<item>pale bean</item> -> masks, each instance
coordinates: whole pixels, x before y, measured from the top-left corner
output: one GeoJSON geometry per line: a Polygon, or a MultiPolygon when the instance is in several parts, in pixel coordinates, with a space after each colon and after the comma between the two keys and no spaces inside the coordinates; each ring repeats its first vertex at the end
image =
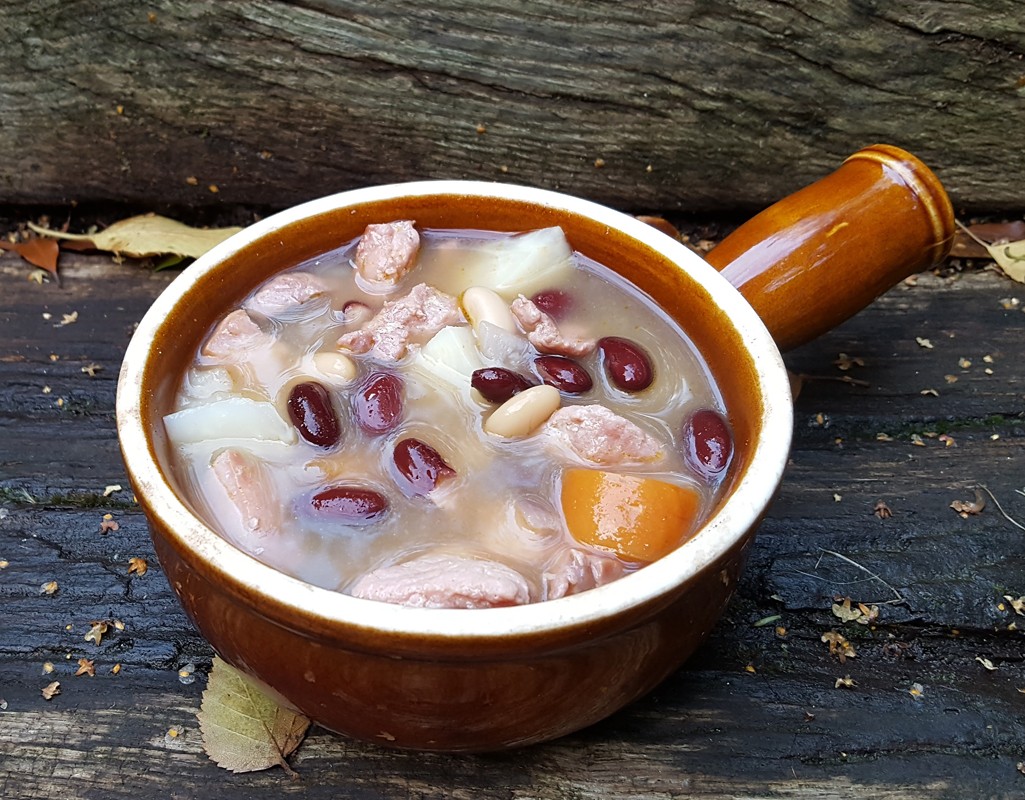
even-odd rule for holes
{"type": "Polygon", "coordinates": [[[332,383],[349,383],[356,378],[358,370],[355,361],[343,353],[322,351],[312,356],[315,369],[332,383]]]}
{"type": "Polygon", "coordinates": [[[461,298],[462,309],[476,331],[482,322],[487,322],[511,333],[517,333],[519,329],[507,303],[495,292],[487,287],[476,286],[466,289],[461,298]]]}
{"type": "Polygon", "coordinates": [[[494,411],[484,424],[484,430],[488,433],[508,438],[526,436],[540,426],[561,406],[561,393],[553,386],[542,384],[525,390],[513,396],[494,411]]]}

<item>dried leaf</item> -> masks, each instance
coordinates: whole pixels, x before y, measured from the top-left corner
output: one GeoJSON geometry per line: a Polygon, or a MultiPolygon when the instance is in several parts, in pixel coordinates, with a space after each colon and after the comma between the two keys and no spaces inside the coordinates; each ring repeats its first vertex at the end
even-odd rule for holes
{"type": "Polygon", "coordinates": [[[104,621],[95,621],[90,623],[91,627],[84,637],[84,641],[92,641],[96,646],[100,645],[103,635],[108,631],[108,624],[104,621]]]}
{"type": "Polygon", "coordinates": [[[873,513],[881,519],[887,519],[892,517],[892,511],[883,500],[879,500],[874,504],[873,513]]]}
{"type": "Polygon", "coordinates": [[[921,348],[928,349],[933,349],[933,345],[929,339],[921,337],[916,337],[916,341],[921,348]]]}
{"type": "Polygon", "coordinates": [[[854,648],[845,637],[835,631],[829,631],[821,636],[821,642],[828,643],[830,655],[836,655],[839,659],[840,663],[844,663],[846,659],[856,657],[856,652],[854,648]]]}
{"type": "Polygon", "coordinates": [[[663,218],[658,216],[638,215],[637,219],[678,241],[680,240],[680,233],[674,225],[663,218]]]}
{"type": "Polygon", "coordinates": [[[310,724],[308,719],[280,706],[258,688],[252,680],[220,659],[215,657],[198,716],[205,752],[220,766],[235,773],[261,770],[278,765],[291,772],[285,760],[300,744],[310,724]]]}
{"type": "Polygon", "coordinates": [[[974,659],[979,663],[988,671],[996,671],[997,667],[987,658],[978,656],[974,659]]]}
{"type": "Polygon", "coordinates": [[[64,233],[28,224],[36,233],[65,240],[90,242],[94,248],[133,258],[141,258],[160,255],[174,255],[197,258],[222,241],[243,229],[236,227],[209,229],[194,228],[158,215],[148,214],[133,217],[114,223],[101,232],[89,235],[64,233]]]}
{"type": "Polygon", "coordinates": [[[48,701],[60,693],[60,681],[53,681],[41,690],[41,693],[44,699],[48,701]]]}
{"type": "Polygon", "coordinates": [[[1025,616],[1025,595],[1016,598],[1010,595],[1004,595],[1004,599],[1011,605],[1016,614],[1025,616]]]}
{"type": "Polygon", "coordinates": [[[121,484],[114,484],[105,486],[103,493],[103,497],[108,497],[114,493],[119,492],[123,490],[121,484]]]}
{"type": "Polygon", "coordinates": [[[1014,280],[1025,284],[1025,240],[996,245],[988,245],[987,249],[990,255],[1004,273],[1014,280]]]}
{"type": "Polygon", "coordinates": [[[859,608],[852,608],[852,600],[848,597],[844,597],[842,604],[833,603],[832,608],[832,613],[845,623],[859,619],[863,615],[859,608]]]}
{"type": "Polygon", "coordinates": [[[924,687],[919,683],[913,683],[911,688],[909,690],[909,694],[916,699],[921,698],[924,694],[924,687]]]}
{"type": "Polygon", "coordinates": [[[77,676],[87,675],[87,676],[91,677],[95,676],[95,670],[94,661],[84,658],[79,658],[78,663],[79,667],[75,674],[77,676]]]}
{"type": "Polygon", "coordinates": [[[128,574],[135,574],[140,576],[145,575],[148,569],[148,564],[145,558],[137,557],[133,557],[129,559],[128,574]]]}
{"type": "Polygon", "coordinates": [[[959,514],[962,518],[966,518],[970,515],[978,515],[985,509],[986,503],[984,495],[976,488],[975,495],[975,500],[971,502],[962,500],[956,500],[952,502],[949,507],[959,514]]]}
{"type": "Polygon", "coordinates": [[[40,587],[40,594],[52,595],[56,593],[59,587],[57,581],[52,580],[42,584],[40,587]]]}
{"type": "Polygon", "coordinates": [[[0,240],[0,249],[16,252],[26,261],[34,266],[39,267],[58,279],[57,265],[59,250],[58,242],[48,238],[34,237],[21,242],[12,242],[0,240]]]}
{"type": "Polygon", "coordinates": [[[850,675],[847,675],[842,678],[836,679],[834,686],[834,688],[846,688],[850,689],[857,686],[856,682],[852,679],[850,675]]]}

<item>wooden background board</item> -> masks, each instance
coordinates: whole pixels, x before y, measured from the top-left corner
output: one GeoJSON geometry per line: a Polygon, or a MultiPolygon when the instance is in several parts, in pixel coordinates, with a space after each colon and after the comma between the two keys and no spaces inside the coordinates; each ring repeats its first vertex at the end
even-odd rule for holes
{"type": "Polygon", "coordinates": [[[109,484],[127,486],[116,445],[113,406],[118,366],[134,324],[175,273],[156,273],[98,256],[63,256],[64,288],[25,281],[28,269],[15,255],[3,252],[0,257],[0,555],[0,759],[0,795],[7,799],[69,797],[102,800],[117,798],[570,798],[1019,798],[1025,794],[1025,693],[1023,636],[1003,595],[1025,596],[1025,533],[999,514],[991,499],[982,514],[962,519],[948,505],[985,484],[1014,519],[1025,523],[1025,418],[1025,312],[1008,306],[1021,287],[991,272],[929,274],[896,289],[836,331],[788,356],[793,370],[830,379],[808,380],[796,404],[794,449],[785,482],[762,527],[737,595],[705,647],[656,691],[601,724],[556,742],[498,756],[449,756],[396,753],[313,730],[292,761],[302,780],[292,783],[281,770],[232,776],[205,757],[195,716],[212,655],[179,608],[156,562],[142,518],[126,490],[102,497],[109,484]],[[842,622],[829,611],[835,595],[884,604],[874,629],[842,622]],[[842,665],[819,638],[829,630],[842,631],[858,650],[842,665]],[[83,640],[92,620],[121,620],[98,645],[83,640]],[[73,676],[81,656],[95,660],[96,677],[73,676]],[[833,363],[841,352],[865,361],[843,373],[833,363]],[[150,559],[144,576],[126,573],[131,556],[150,559]],[[56,678],[62,693],[46,702],[40,690],[56,678]],[[119,531],[99,532],[104,512],[120,523],[119,531]],[[195,682],[180,683],[179,669],[196,666],[195,682]],[[872,514],[879,499],[893,510],[888,520],[872,514]],[[845,674],[857,681],[853,689],[834,688],[845,674]],[[39,591],[51,579],[60,586],[52,597],[39,591]],[[58,327],[65,314],[78,311],[77,321],[58,327]],[[835,381],[846,374],[870,385],[835,381]],[[931,436],[946,432],[956,447],[931,436]]]}
{"type": "Polygon", "coordinates": [[[651,0],[641,3],[546,0],[443,0],[372,3],[349,0],[227,0],[204,4],[183,0],[6,0],[0,10],[0,202],[32,204],[111,201],[147,206],[233,204],[279,207],[355,186],[423,178],[504,180],[564,190],[628,210],[699,211],[761,207],[824,174],[857,148],[882,140],[910,149],[936,168],[960,209],[1020,211],[1025,174],[1025,15],[1018,0],[905,0],[874,2],[651,0]]]}

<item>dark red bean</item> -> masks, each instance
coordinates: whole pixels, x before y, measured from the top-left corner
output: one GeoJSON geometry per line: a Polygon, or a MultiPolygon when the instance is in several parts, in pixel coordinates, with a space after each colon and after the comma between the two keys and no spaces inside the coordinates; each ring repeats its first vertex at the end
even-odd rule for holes
{"type": "Polygon", "coordinates": [[[684,456],[689,465],[707,478],[715,478],[724,472],[731,460],[734,446],[732,433],[729,424],[717,411],[710,409],[700,409],[693,414],[683,423],[682,442],[684,456]]]}
{"type": "Polygon", "coordinates": [[[455,472],[434,448],[422,441],[414,438],[408,438],[401,441],[396,445],[393,458],[396,467],[405,484],[404,491],[408,496],[425,496],[435,489],[439,483],[454,476],[455,472]]]}
{"type": "Polygon", "coordinates": [[[553,289],[547,289],[539,292],[531,298],[533,303],[542,311],[548,314],[555,320],[560,320],[566,316],[573,306],[572,297],[564,291],[553,289]]]}
{"type": "Polygon", "coordinates": [[[471,376],[471,386],[477,390],[486,400],[492,403],[503,403],[516,394],[529,388],[533,385],[530,380],[516,372],[500,367],[486,367],[474,371],[471,376]]]}
{"type": "Polygon", "coordinates": [[[372,373],[357,391],[353,399],[355,418],[359,426],[367,433],[373,435],[387,432],[396,427],[400,420],[403,408],[403,384],[399,377],[391,373],[372,373]]]}
{"type": "Polygon", "coordinates": [[[556,355],[545,355],[535,359],[534,364],[544,383],[548,384],[567,394],[579,394],[589,391],[593,384],[591,377],[584,367],[569,358],[556,355]]]}
{"type": "Polygon", "coordinates": [[[290,392],[287,403],[289,417],[303,439],[319,447],[334,447],[341,439],[341,428],[328,390],[318,382],[304,382],[295,385],[290,392]]]}
{"type": "Polygon", "coordinates": [[[648,387],[653,380],[654,372],[649,356],[640,346],[630,340],[618,337],[604,337],[598,341],[598,347],[602,354],[606,370],[613,384],[619,389],[630,392],[640,391],[648,387]]]}
{"type": "Polygon", "coordinates": [[[332,519],[352,524],[370,522],[385,514],[389,507],[388,501],[381,493],[365,487],[348,485],[335,485],[323,489],[312,496],[311,505],[316,512],[332,519]]]}

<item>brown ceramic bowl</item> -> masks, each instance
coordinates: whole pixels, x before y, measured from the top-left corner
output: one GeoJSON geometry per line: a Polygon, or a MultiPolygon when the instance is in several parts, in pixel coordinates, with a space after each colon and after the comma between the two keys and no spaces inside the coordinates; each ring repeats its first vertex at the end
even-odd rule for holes
{"type": "Polygon", "coordinates": [[[488,183],[437,181],[354,190],[308,203],[254,224],[197,260],[160,296],[140,324],[123,361],[117,400],[118,431],[129,477],[149,523],[161,565],[188,614],[221,657],[271,687],[289,703],[328,729],[395,747],[450,751],[493,750],[551,739],[593,723],[652,689],[692,653],[714,626],[735,587],[748,546],[782,476],[790,442],[792,414],[787,376],[777,347],[761,319],[729,281],[683,245],[634,218],[585,201],[541,190],[488,183]],[[265,278],[361,234],[368,223],[411,218],[424,227],[519,231],[559,224],[574,248],[621,273],[654,298],[679,321],[710,364],[735,432],[736,450],[726,490],[706,525],[680,548],[637,573],[603,587],[561,599],[519,607],[476,610],[415,609],[359,599],[306,584],[253,559],[215,533],[195,512],[174,477],[161,417],[170,412],[178,381],[211,327],[265,278]]]}

